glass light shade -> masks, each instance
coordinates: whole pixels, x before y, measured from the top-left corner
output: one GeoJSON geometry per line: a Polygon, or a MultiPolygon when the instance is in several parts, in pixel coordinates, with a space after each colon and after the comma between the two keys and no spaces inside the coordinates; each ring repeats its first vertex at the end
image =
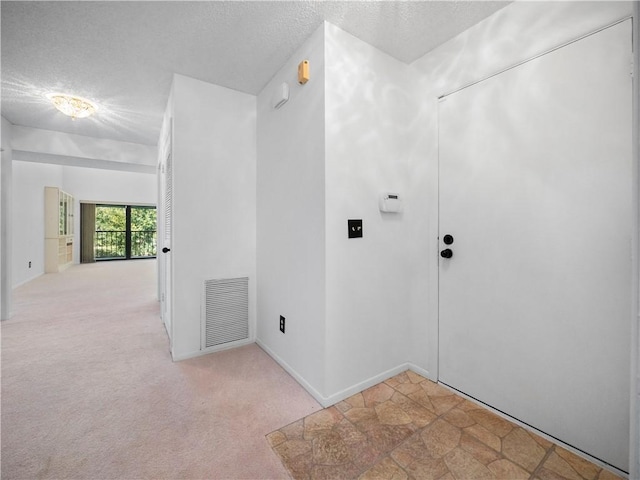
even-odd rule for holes
{"type": "Polygon", "coordinates": [[[86,118],[93,114],[97,109],[96,105],[88,100],[75,96],[57,93],[47,94],[47,97],[59,111],[75,120],[77,118],[86,118]]]}

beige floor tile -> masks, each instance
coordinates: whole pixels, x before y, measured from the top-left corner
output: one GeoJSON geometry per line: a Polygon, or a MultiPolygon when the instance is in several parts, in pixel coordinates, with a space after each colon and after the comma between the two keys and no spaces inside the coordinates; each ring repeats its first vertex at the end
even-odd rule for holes
{"type": "Polygon", "coordinates": [[[399,406],[390,400],[383,403],[376,405],[375,410],[379,422],[384,425],[405,425],[412,422],[412,418],[399,406]]]}
{"type": "Polygon", "coordinates": [[[407,473],[414,479],[425,480],[436,480],[449,473],[449,471],[445,462],[442,458],[435,459],[431,458],[418,460],[406,468],[407,473]]]}
{"type": "Polygon", "coordinates": [[[521,466],[530,472],[534,471],[547,452],[523,429],[517,426],[503,439],[502,450],[503,455],[508,459],[521,466]]]}
{"type": "Polygon", "coordinates": [[[384,459],[375,465],[360,476],[358,480],[378,480],[382,479],[397,480],[406,480],[408,477],[407,473],[390,457],[385,457],[384,459]]]}
{"type": "Polygon", "coordinates": [[[314,437],[312,443],[313,460],[315,464],[324,465],[344,465],[352,460],[346,445],[340,435],[334,431],[329,431],[318,434],[314,437]]]}
{"type": "Polygon", "coordinates": [[[457,480],[458,479],[491,480],[495,480],[495,475],[484,465],[476,460],[471,454],[460,448],[456,448],[444,457],[445,462],[449,470],[457,480]]]}
{"type": "Polygon", "coordinates": [[[501,452],[501,438],[495,435],[480,425],[472,425],[472,426],[464,428],[463,431],[474,437],[497,452],[501,452]]]}
{"type": "Polygon", "coordinates": [[[365,390],[362,393],[366,407],[375,407],[378,403],[383,403],[391,398],[395,392],[395,390],[384,383],[380,383],[380,384],[365,390]]]}
{"type": "Polygon", "coordinates": [[[493,462],[488,465],[488,469],[494,474],[497,480],[528,480],[530,476],[529,473],[520,467],[506,459],[501,459],[493,462]]]}
{"type": "Polygon", "coordinates": [[[486,465],[503,457],[500,453],[466,433],[463,434],[460,441],[460,447],[474,456],[477,460],[486,465]]]}
{"type": "Polygon", "coordinates": [[[500,437],[506,436],[514,427],[512,423],[500,417],[485,409],[477,409],[469,412],[469,415],[479,424],[492,433],[500,437]]]}
{"type": "Polygon", "coordinates": [[[410,416],[413,423],[420,428],[424,427],[433,422],[437,417],[436,415],[406,396],[398,392],[397,392],[392,396],[391,400],[410,416]]]}
{"type": "Polygon", "coordinates": [[[447,396],[431,396],[431,401],[435,409],[436,414],[440,415],[447,412],[462,402],[463,400],[462,398],[456,395],[449,395],[447,396]]]}
{"type": "Polygon", "coordinates": [[[544,463],[543,462],[543,467],[556,473],[569,480],[583,480],[583,478],[566,460],[560,457],[554,450],[548,457],[544,463]]]}
{"type": "Polygon", "coordinates": [[[431,425],[423,430],[421,435],[424,443],[428,451],[433,458],[441,458],[459,445],[461,434],[461,430],[440,418],[431,425]]]}
{"type": "Polygon", "coordinates": [[[285,434],[278,430],[271,433],[266,436],[267,440],[269,443],[271,447],[273,447],[282,443],[287,440],[287,438],[285,434]]]}
{"type": "Polygon", "coordinates": [[[477,422],[466,412],[458,408],[454,408],[446,413],[443,418],[453,425],[462,428],[469,427],[475,424],[477,422]]]}
{"type": "Polygon", "coordinates": [[[350,397],[345,400],[348,404],[355,408],[360,408],[365,407],[364,397],[363,397],[362,393],[358,393],[350,397]]]}
{"type": "Polygon", "coordinates": [[[431,400],[427,392],[422,389],[419,390],[411,393],[410,392],[407,396],[425,408],[433,413],[436,413],[436,409],[431,400]]]}
{"type": "Polygon", "coordinates": [[[586,460],[561,447],[557,446],[555,448],[555,453],[567,462],[578,473],[586,480],[591,480],[596,479],[601,469],[601,468],[586,460]]]}
{"type": "Polygon", "coordinates": [[[408,370],[332,406],[314,413],[267,435],[266,440],[295,480],[353,479],[370,480],[378,479],[405,480],[524,480],[532,477],[539,480],[622,480],[613,474],[531,432],[527,431],[477,404],[454,394],[449,390],[408,370]]]}
{"type": "Polygon", "coordinates": [[[615,474],[605,469],[602,469],[598,477],[598,480],[622,480],[622,478],[615,474]]]}
{"type": "Polygon", "coordinates": [[[419,383],[423,382],[428,379],[410,370],[407,370],[406,373],[407,376],[412,383],[419,383]]]}

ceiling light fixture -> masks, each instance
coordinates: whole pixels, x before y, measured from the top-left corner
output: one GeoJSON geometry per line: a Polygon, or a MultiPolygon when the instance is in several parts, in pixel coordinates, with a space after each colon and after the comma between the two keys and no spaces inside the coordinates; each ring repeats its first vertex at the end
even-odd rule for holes
{"type": "Polygon", "coordinates": [[[59,111],[70,117],[74,120],[77,118],[86,118],[93,114],[97,110],[97,106],[90,101],[80,97],[58,93],[52,93],[47,95],[47,97],[59,111]]]}

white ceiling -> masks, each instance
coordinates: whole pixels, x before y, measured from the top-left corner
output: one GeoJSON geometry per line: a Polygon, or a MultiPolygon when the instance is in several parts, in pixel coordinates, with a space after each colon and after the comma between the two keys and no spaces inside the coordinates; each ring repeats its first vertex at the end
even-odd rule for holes
{"type": "Polygon", "coordinates": [[[508,4],[503,1],[422,1],[126,1],[122,2],[64,1],[60,2],[4,1],[0,2],[1,40],[2,115],[13,124],[150,145],[156,145],[173,72],[256,95],[300,45],[325,19],[403,62],[409,63],[508,4]],[[73,121],[55,110],[43,95],[53,91],[75,94],[98,102],[100,112],[91,118],[73,121]]]}

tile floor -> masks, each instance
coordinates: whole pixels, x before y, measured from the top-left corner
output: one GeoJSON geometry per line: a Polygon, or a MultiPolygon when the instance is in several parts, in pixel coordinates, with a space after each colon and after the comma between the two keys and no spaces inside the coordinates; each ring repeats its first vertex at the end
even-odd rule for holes
{"type": "Polygon", "coordinates": [[[619,477],[520,427],[412,372],[407,371],[351,397],[329,408],[319,411],[267,435],[268,441],[294,479],[390,479],[469,480],[473,479],[538,480],[613,480],[619,477]]]}

